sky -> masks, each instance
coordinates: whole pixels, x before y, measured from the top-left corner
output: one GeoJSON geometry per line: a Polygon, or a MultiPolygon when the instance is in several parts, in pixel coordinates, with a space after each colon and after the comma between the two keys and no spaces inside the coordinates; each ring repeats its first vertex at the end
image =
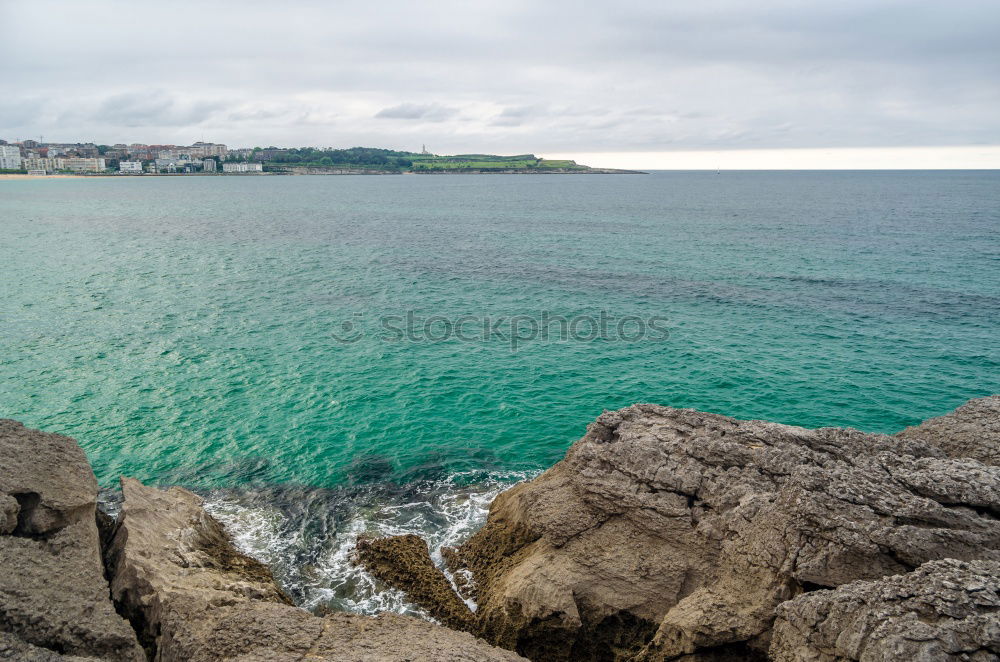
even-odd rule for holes
{"type": "Polygon", "coordinates": [[[1000,3],[996,0],[840,0],[836,2],[777,0],[524,1],[396,2],[172,0],[157,3],[63,0],[0,0],[0,138],[186,144],[200,140],[236,146],[373,146],[439,153],[530,153],[612,167],[1000,167],[1000,3]]]}

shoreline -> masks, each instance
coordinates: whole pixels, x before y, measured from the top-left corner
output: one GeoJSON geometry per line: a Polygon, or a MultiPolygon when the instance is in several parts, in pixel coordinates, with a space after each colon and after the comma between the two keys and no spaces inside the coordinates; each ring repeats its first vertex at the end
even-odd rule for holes
{"type": "Polygon", "coordinates": [[[578,171],[542,171],[532,170],[516,171],[512,170],[500,171],[446,171],[363,171],[309,172],[220,173],[144,173],[140,175],[132,174],[125,175],[117,173],[70,174],[33,175],[27,174],[0,174],[0,181],[64,179],[137,179],[156,177],[182,178],[199,177],[248,177],[271,176],[356,176],[435,175],[618,175],[622,174],[635,175],[650,174],[644,171],[603,169],[591,169],[578,171]]]}
{"type": "Polygon", "coordinates": [[[0,473],[0,552],[11,569],[0,582],[0,613],[19,615],[0,628],[0,648],[34,660],[53,652],[133,662],[224,658],[273,659],[276,652],[300,655],[307,640],[317,659],[346,659],[345,651],[363,651],[365,660],[474,659],[486,662],[570,662],[575,659],[660,662],[688,657],[789,662],[836,651],[842,660],[861,661],[849,645],[863,635],[878,659],[966,660],[968,650],[998,651],[990,629],[1000,578],[998,551],[1000,395],[972,399],[951,412],[886,436],[844,428],[809,429],[647,403],[603,412],[555,465],[513,487],[502,481],[482,488],[388,494],[390,504],[365,491],[346,504],[339,490],[305,490],[298,484],[200,495],[182,487],[155,487],[124,476],[111,505],[76,440],[0,419],[0,443],[6,471],[0,473]],[[926,626],[911,637],[915,618],[926,626]]]}

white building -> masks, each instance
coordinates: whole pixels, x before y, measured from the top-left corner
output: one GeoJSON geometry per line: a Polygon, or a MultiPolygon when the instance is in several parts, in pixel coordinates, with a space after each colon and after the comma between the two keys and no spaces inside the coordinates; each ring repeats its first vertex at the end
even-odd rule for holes
{"type": "Polygon", "coordinates": [[[49,172],[53,172],[66,169],[64,164],[65,159],[61,158],[33,158],[23,160],[23,168],[30,170],[39,170],[49,172]]]}
{"type": "Polygon", "coordinates": [[[217,164],[215,159],[209,159],[207,158],[202,161],[203,171],[206,172],[216,172],[217,168],[217,164]]]}
{"type": "Polygon", "coordinates": [[[141,161],[119,161],[119,172],[125,174],[142,174],[142,165],[141,161]]]}
{"type": "Polygon", "coordinates": [[[19,170],[22,166],[22,161],[20,153],[20,148],[16,145],[0,145],[0,169],[6,169],[19,170]]]}
{"type": "Polygon", "coordinates": [[[223,164],[223,172],[228,173],[262,172],[262,163],[258,162],[227,162],[223,164]]]}
{"type": "Polygon", "coordinates": [[[79,172],[100,172],[104,171],[106,167],[105,163],[105,159],[101,158],[63,158],[64,169],[79,172]]]}

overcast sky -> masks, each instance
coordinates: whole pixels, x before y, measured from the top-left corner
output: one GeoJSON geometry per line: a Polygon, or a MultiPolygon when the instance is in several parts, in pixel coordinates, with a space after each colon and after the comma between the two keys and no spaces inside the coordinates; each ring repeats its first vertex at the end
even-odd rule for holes
{"type": "Polygon", "coordinates": [[[206,140],[237,146],[378,146],[443,153],[478,152],[551,154],[969,146],[1000,146],[1000,2],[991,0],[793,2],[785,0],[602,2],[575,1],[401,2],[185,1],[140,2],[0,0],[0,81],[0,137],[69,141],[178,143],[206,140]]]}

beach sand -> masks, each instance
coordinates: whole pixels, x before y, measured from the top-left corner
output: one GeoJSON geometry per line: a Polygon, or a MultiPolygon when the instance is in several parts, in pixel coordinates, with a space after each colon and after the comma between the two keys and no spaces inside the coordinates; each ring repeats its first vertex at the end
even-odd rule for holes
{"type": "Polygon", "coordinates": [[[60,174],[46,175],[32,175],[10,174],[0,174],[0,180],[23,180],[46,179],[74,179],[97,178],[93,176],[89,177],[81,175],[60,174]]]}

